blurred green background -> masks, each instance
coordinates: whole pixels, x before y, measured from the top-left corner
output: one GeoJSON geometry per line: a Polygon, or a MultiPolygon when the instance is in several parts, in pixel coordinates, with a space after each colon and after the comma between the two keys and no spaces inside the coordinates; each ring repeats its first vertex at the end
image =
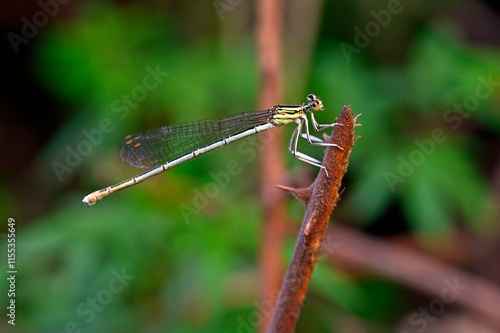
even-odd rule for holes
{"type": "MultiPolygon", "coordinates": [[[[7,2],[2,4],[2,76],[0,130],[3,154],[0,164],[0,193],[2,216],[0,306],[7,307],[6,248],[7,217],[16,218],[17,259],[16,326],[12,328],[2,314],[1,332],[154,332],[253,332],[259,321],[259,252],[263,207],[259,193],[258,143],[252,138],[173,169],[138,186],[111,196],[89,209],[80,201],[87,193],[119,182],[142,172],[120,161],[119,142],[129,133],[171,124],[255,110],[259,81],[255,41],[255,3],[251,1],[215,1],[92,1],[27,3],[7,2]],[[231,165],[237,169],[227,180],[222,176],[231,165]],[[34,29],[26,26],[26,21],[40,25],[34,29]]],[[[293,1],[286,2],[284,45],[286,96],[284,104],[302,104],[310,91],[322,97],[326,110],[318,116],[320,123],[333,122],[344,105],[350,104],[355,114],[362,113],[356,133],[362,136],[354,148],[341,199],[331,220],[351,226],[390,242],[401,236],[424,251],[500,284],[500,262],[486,259],[475,266],[470,252],[456,254],[457,248],[475,249],[469,244],[449,241],[465,233],[481,245],[485,258],[498,258],[500,173],[500,25],[498,4],[478,1],[402,1],[392,15],[384,16],[395,1],[293,1]]],[[[323,260],[316,269],[298,325],[297,332],[396,332],[406,316],[428,302],[424,295],[375,275],[352,276],[323,260]]],[[[293,158],[285,148],[288,185],[298,185],[298,179],[311,179],[319,170],[293,158]]],[[[297,230],[304,210],[300,202],[289,198],[290,229],[297,230]]],[[[284,257],[290,258],[296,235],[291,231],[284,257]]],[[[304,152],[320,159],[322,149],[301,146],[304,152]]]]}

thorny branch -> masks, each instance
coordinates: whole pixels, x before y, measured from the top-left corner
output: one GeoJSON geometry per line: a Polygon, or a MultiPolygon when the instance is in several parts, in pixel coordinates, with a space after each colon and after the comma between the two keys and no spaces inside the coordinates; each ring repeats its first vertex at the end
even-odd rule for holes
{"type": "Polygon", "coordinates": [[[340,146],[344,150],[334,147],[327,147],[323,161],[323,165],[327,170],[321,169],[317,178],[308,188],[300,189],[281,187],[302,200],[306,203],[306,209],[292,258],[284,279],[271,321],[268,332],[294,332],[299,315],[318,256],[330,216],[337,202],[342,179],[347,170],[350,156],[355,141],[354,130],[356,118],[353,117],[350,106],[345,106],[336,121],[341,126],[335,126],[331,137],[326,137],[326,142],[331,142],[340,146]]]}

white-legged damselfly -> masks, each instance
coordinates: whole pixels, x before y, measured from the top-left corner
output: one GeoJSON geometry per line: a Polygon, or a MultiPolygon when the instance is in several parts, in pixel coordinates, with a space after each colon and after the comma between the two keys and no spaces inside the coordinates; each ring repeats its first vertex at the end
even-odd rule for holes
{"type": "Polygon", "coordinates": [[[300,160],[324,169],[319,160],[297,151],[299,137],[307,139],[308,143],[315,146],[335,146],[341,149],[337,144],[327,143],[309,133],[309,126],[306,114],[310,114],[313,127],[316,132],[339,124],[318,124],[313,113],[323,109],[322,101],[315,94],[308,94],[306,103],[299,105],[277,105],[267,110],[242,113],[222,118],[205,120],[164,127],[127,136],[121,146],[120,156],[122,160],[137,168],[146,168],[151,170],[120,183],[91,193],[84,198],[83,202],[90,206],[112,193],[139,183],[171,168],[203,154],[209,152],[256,133],[290,123],[296,123],[288,148],[293,155],[300,160]]]}

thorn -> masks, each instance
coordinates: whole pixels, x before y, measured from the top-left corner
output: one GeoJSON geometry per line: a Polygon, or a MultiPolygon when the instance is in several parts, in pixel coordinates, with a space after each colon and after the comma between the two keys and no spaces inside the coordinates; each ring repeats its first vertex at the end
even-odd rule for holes
{"type": "Polygon", "coordinates": [[[304,232],[305,235],[308,235],[309,233],[311,223],[311,219],[309,219],[306,225],[304,232]]]}
{"type": "MultiPolygon", "coordinates": [[[[356,122],[358,117],[362,115],[362,113],[360,113],[354,117],[353,122],[355,123],[356,122]]],[[[359,126],[361,126],[360,124],[359,126]]]]}
{"type": "Polygon", "coordinates": [[[354,144],[362,137],[360,136],[359,136],[354,139],[354,144]]]}
{"type": "Polygon", "coordinates": [[[304,234],[307,236],[309,233],[311,227],[311,223],[316,216],[316,211],[314,211],[312,215],[307,222],[307,223],[304,230],[304,234]]]}
{"type": "Polygon", "coordinates": [[[336,205],[341,199],[341,197],[345,189],[345,187],[344,187],[339,191],[338,196],[337,202],[336,205]]]}
{"type": "Polygon", "coordinates": [[[311,195],[311,191],[310,188],[295,188],[279,185],[275,185],[279,188],[288,192],[297,198],[301,199],[306,205],[308,203],[311,195]]]}

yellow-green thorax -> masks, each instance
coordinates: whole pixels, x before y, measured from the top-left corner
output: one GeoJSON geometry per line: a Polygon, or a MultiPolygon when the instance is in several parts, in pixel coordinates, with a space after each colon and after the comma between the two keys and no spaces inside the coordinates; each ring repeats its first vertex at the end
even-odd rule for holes
{"type": "Polygon", "coordinates": [[[313,112],[323,110],[323,103],[315,94],[310,94],[306,97],[308,102],[301,105],[278,105],[272,108],[272,112],[271,121],[274,125],[278,126],[287,124],[295,121],[300,118],[304,117],[305,112],[313,112]]]}
{"type": "Polygon", "coordinates": [[[288,124],[293,122],[297,119],[303,116],[304,112],[304,105],[297,106],[287,105],[278,105],[274,107],[272,118],[272,121],[276,126],[288,124]]]}

